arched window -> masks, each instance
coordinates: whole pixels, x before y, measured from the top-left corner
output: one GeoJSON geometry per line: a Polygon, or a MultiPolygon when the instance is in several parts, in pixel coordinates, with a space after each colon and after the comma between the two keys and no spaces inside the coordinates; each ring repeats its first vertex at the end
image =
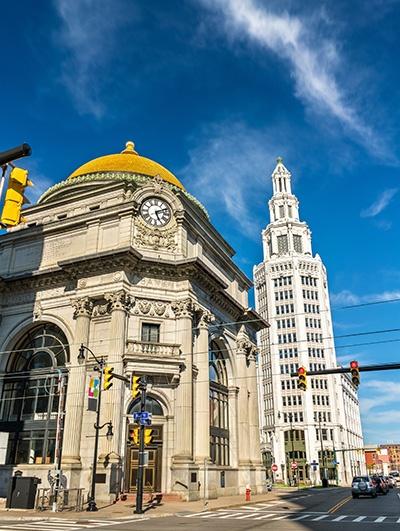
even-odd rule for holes
{"type": "Polygon", "coordinates": [[[59,400],[59,391],[58,387],[59,371],[63,369],[69,357],[69,351],[66,338],[62,331],[55,325],[47,323],[33,328],[26,333],[10,355],[7,366],[6,373],[3,377],[0,406],[0,432],[9,433],[6,460],[7,464],[47,464],[54,461],[57,416],[59,400]]]}
{"type": "MultiPolygon", "coordinates": [[[[154,416],[163,416],[164,414],[162,406],[159,401],[154,398],[150,396],[146,396],[145,409],[146,411],[151,413],[154,416]]],[[[140,412],[140,398],[134,401],[131,405],[127,414],[132,415],[136,412],[140,412]]]]}
{"type": "Polygon", "coordinates": [[[229,465],[229,429],[228,406],[228,383],[225,358],[218,345],[214,340],[210,343],[209,360],[209,375],[210,385],[209,389],[210,395],[210,453],[211,461],[218,465],[229,465]]]}

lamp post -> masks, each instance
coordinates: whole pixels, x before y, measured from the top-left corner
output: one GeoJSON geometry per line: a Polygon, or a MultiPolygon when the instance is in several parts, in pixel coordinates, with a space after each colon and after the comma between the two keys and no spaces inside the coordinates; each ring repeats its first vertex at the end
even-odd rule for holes
{"type": "Polygon", "coordinates": [[[113,436],[113,427],[111,421],[100,425],[100,416],[101,398],[102,388],[103,370],[106,362],[102,356],[99,360],[96,356],[88,347],[81,344],[78,356],[78,363],[82,364],[86,361],[85,350],[90,353],[98,364],[94,369],[100,373],[99,380],[99,387],[96,411],[96,421],[94,425],[95,431],[95,439],[92,473],[90,494],[89,497],[87,511],[93,512],[98,510],[95,500],[96,473],[98,450],[99,431],[108,425],[106,436],[109,441],[113,436]]]}

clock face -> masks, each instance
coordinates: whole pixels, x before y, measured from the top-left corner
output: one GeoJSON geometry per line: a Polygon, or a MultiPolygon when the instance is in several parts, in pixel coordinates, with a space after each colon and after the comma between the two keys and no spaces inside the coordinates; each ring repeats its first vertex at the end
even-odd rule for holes
{"type": "Polygon", "coordinates": [[[140,212],[143,218],[146,223],[152,226],[159,227],[164,226],[170,221],[171,217],[171,210],[168,204],[163,200],[159,198],[155,197],[150,197],[143,202],[140,209],[140,212]]]}

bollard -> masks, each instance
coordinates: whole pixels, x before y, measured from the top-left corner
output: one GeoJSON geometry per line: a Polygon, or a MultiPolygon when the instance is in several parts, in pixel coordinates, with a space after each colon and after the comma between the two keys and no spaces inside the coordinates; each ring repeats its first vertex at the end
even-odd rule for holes
{"type": "Polygon", "coordinates": [[[251,501],[251,489],[249,484],[248,486],[247,484],[245,493],[245,498],[246,502],[249,501],[251,501]]]}

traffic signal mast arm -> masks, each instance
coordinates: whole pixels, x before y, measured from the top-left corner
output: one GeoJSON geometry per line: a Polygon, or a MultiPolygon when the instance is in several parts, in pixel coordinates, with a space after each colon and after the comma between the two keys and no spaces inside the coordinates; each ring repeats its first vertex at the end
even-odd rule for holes
{"type": "MultiPolygon", "coordinates": [[[[358,367],[359,372],[383,371],[384,370],[396,370],[400,369],[400,363],[392,363],[388,364],[381,364],[361,366],[358,367]]],[[[313,371],[307,371],[307,376],[316,376],[330,374],[350,373],[352,369],[350,367],[342,368],[328,369],[313,371]]],[[[293,372],[289,375],[292,377],[298,377],[298,372],[293,372]]]]}

